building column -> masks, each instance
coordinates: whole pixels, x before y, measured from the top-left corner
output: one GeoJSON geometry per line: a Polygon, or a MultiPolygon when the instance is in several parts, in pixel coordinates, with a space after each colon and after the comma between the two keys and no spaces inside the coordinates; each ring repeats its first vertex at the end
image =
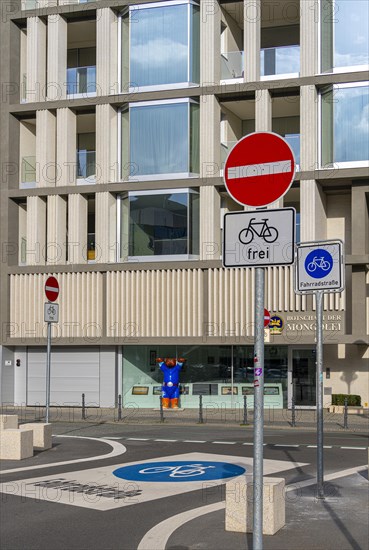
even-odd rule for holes
{"type": "Polygon", "coordinates": [[[221,112],[220,105],[216,97],[211,94],[206,96],[202,96],[200,104],[200,177],[204,178],[218,176],[221,168],[220,141],[220,128],[221,112]]]}
{"type": "Polygon", "coordinates": [[[96,105],[96,184],[102,183],[115,182],[119,181],[117,141],[118,114],[115,108],[110,105],[96,105]]]}
{"type": "Polygon", "coordinates": [[[314,0],[303,0],[300,4],[300,76],[302,77],[315,75],[318,71],[318,44],[319,22],[319,3],[314,0]]]}
{"type": "Polygon", "coordinates": [[[200,82],[202,86],[219,86],[220,80],[221,55],[220,48],[221,24],[221,9],[218,0],[208,0],[205,2],[200,2],[200,66],[200,82]]]}
{"type": "Polygon", "coordinates": [[[326,199],[325,194],[320,185],[314,180],[302,180],[300,184],[300,201],[301,223],[301,242],[321,240],[326,239],[327,229],[326,206],[326,199]]]}
{"type": "Polygon", "coordinates": [[[68,197],[68,264],[87,264],[87,228],[88,206],[87,198],[80,194],[70,194],[68,197]]]}
{"type": "Polygon", "coordinates": [[[319,141],[317,133],[317,114],[318,96],[317,91],[314,85],[310,85],[308,86],[301,86],[300,91],[300,157],[301,171],[312,171],[318,168],[318,157],[317,144],[319,141]]]}
{"type": "Polygon", "coordinates": [[[220,196],[217,190],[214,186],[202,186],[200,189],[200,260],[211,260],[220,259],[221,253],[220,206],[220,196]]]}
{"type": "MultiPolygon", "coordinates": [[[[255,90],[255,132],[272,132],[272,98],[270,93],[267,89],[265,90],[255,90]]],[[[283,208],[283,197],[267,206],[269,208],[283,208]]],[[[250,210],[250,208],[246,206],[245,210],[250,210]]]]}
{"type": "Polygon", "coordinates": [[[261,0],[244,0],[244,73],[246,82],[251,82],[260,80],[260,59],[261,37],[261,0]]]}
{"type": "Polygon", "coordinates": [[[47,31],[47,25],[38,17],[29,17],[27,20],[27,69],[26,102],[37,102],[45,100],[46,88],[46,63],[47,45],[46,41],[47,31]]]}
{"type": "Polygon", "coordinates": [[[368,213],[367,198],[369,195],[369,186],[358,183],[353,185],[351,191],[352,195],[351,208],[351,255],[363,255],[369,253],[369,218],[368,213]]]}
{"type": "Polygon", "coordinates": [[[97,94],[102,96],[119,93],[118,84],[118,19],[114,12],[109,8],[97,9],[97,52],[96,75],[96,82],[97,94]]]}
{"type": "Polygon", "coordinates": [[[38,110],[36,113],[36,126],[37,130],[36,135],[36,168],[37,187],[55,187],[56,177],[56,118],[49,110],[38,110]]]}
{"type": "Polygon", "coordinates": [[[61,186],[76,185],[76,166],[77,144],[77,137],[76,114],[68,108],[57,109],[57,176],[56,185],[61,186]]]}
{"type": "Polygon", "coordinates": [[[46,226],[46,202],[43,198],[36,196],[29,196],[27,199],[27,232],[26,255],[27,265],[45,265],[46,226]]]}
{"type": "Polygon", "coordinates": [[[52,101],[66,99],[67,95],[66,93],[67,89],[66,83],[67,81],[67,22],[59,13],[58,17],[53,15],[48,17],[48,44],[47,51],[48,55],[47,64],[47,99],[52,101]]]}
{"type": "Polygon", "coordinates": [[[67,230],[66,226],[67,222],[67,203],[64,197],[57,195],[49,195],[47,199],[47,256],[46,260],[48,265],[61,265],[66,263],[66,248],[67,230]]]}
{"type": "Polygon", "coordinates": [[[116,262],[116,248],[117,244],[116,233],[116,199],[110,192],[103,192],[95,194],[96,202],[96,230],[95,234],[96,250],[96,261],[101,263],[116,262]]]}

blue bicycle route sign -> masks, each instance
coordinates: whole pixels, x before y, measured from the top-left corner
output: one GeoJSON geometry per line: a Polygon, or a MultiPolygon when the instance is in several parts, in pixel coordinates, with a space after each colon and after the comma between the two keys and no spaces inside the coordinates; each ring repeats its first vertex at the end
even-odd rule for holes
{"type": "Polygon", "coordinates": [[[172,461],[170,462],[160,462],[144,463],[121,467],[113,471],[113,475],[119,478],[131,481],[152,482],[187,482],[216,480],[240,476],[246,472],[245,468],[231,463],[222,462],[198,461],[172,461]]]}
{"type": "Polygon", "coordinates": [[[297,258],[295,274],[295,293],[311,293],[316,291],[335,292],[341,292],[344,288],[344,276],[343,245],[342,241],[337,240],[335,241],[320,241],[300,244],[297,248],[297,258]]]}

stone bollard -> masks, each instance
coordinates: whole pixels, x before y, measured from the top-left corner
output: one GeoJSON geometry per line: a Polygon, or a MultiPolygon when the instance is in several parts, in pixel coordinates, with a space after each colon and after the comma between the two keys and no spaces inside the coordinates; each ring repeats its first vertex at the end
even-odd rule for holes
{"type": "Polygon", "coordinates": [[[0,458],[4,460],[20,460],[34,456],[33,455],[33,433],[32,429],[23,430],[15,429],[6,429],[1,432],[0,437],[0,458]]]}
{"type": "Polygon", "coordinates": [[[13,415],[1,414],[0,417],[0,431],[8,429],[17,429],[18,427],[18,415],[13,415]]]}
{"type": "Polygon", "coordinates": [[[27,424],[21,424],[19,427],[20,430],[33,430],[33,445],[35,450],[46,450],[52,448],[52,423],[29,423],[27,424]]]}
{"type": "MultiPolygon", "coordinates": [[[[225,529],[229,531],[253,533],[253,475],[247,475],[245,476],[240,476],[226,483],[225,529]]],[[[284,478],[263,477],[263,534],[268,535],[273,535],[285,525],[285,482],[284,478]]]]}

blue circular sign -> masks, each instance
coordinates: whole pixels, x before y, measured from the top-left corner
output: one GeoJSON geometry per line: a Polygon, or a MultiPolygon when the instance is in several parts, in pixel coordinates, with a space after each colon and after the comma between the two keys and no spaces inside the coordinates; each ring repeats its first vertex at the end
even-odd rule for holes
{"type": "Polygon", "coordinates": [[[199,461],[173,461],[169,462],[161,462],[143,463],[119,468],[113,471],[113,475],[122,479],[133,481],[156,482],[183,482],[215,480],[239,476],[243,474],[247,471],[242,467],[229,463],[221,462],[199,461]]]}
{"type": "Polygon", "coordinates": [[[308,254],[305,260],[305,269],[307,274],[312,277],[317,279],[321,279],[327,276],[331,271],[333,267],[333,258],[327,250],[323,249],[315,249],[308,254]]]}

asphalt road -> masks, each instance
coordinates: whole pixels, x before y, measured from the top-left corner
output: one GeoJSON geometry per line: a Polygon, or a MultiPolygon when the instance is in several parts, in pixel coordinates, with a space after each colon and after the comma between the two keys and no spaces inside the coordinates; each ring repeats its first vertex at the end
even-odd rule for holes
{"type": "MultiPolygon", "coordinates": [[[[84,496],[84,508],[74,501],[67,504],[59,498],[49,501],[39,497],[29,480],[36,477],[39,484],[49,480],[73,480],[77,485],[73,491],[82,491],[85,482],[106,486],[106,481],[113,471],[124,464],[176,457],[186,461],[191,453],[198,460],[219,460],[220,454],[226,463],[250,459],[253,453],[251,428],[208,426],[118,426],[114,424],[81,425],[56,423],[54,427],[53,448],[21,462],[1,461],[1,481],[8,488],[1,495],[1,550],[34,549],[52,549],[128,550],[138,548],[141,540],[148,531],[164,520],[180,513],[224,500],[224,485],[201,484],[194,490],[178,483],[175,494],[165,494],[169,484],[157,483],[126,499],[129,505],[103,511],[93,507],[99,498],[91,493],[84,496]],[[118,456],[96,460],[92,457],[109,454],[112,450],[107,443],[93,439],[79,438],[106,438],[125,447],[127,452],[118,456]],[[88,458],[92,461],[39,468],[48,464],[88,458]],[[17,491],[23,481],[30,489],[27,494],[17,491]],[[37,467],[30,470],[18,471],[27,467],[37,467]]],[[[296,484],[316,479],[316,437],[314,432],[294,430],[265,430],[265,435],[264,459],[276,470],[271,475],[285,478],[287,484],[296,484]]],[[[325,435],[324,446],[325,476],[367,464],[368,456],[368,436],[364,434],[330,432],[325,435]]],[[[183,525],[182,529],[171,535],[167,548],[216,548],[215,541],[211,542],[211,533],[215,533],[214,524],[220,529],[218,540],[225,549],[228,544],[235,548],[244,548],[245,535],[232,534],[232,539],[221,539],[225,529],[220,526],[225,511],[206,515],[203,521],[199,520],[183,525]],[[204,538],[204,528],[206,532],[207,543],[204,538]]],[[[367,540],[368,524],[365,519],[356,517],[355,530],[357,538],[343,537],[349,548],[361,548],[361,541],[367,540]]],[[[299,502],[305,515],[317,513],[310,505],[314,500],[314,487],[310,486],[299,493],[299,502]]],[[[365,489],[361,486],[350,494],[348,513],[356,505],[365,509],[365,489]]],[[[328,503],[355,486],[354,480],[343,489],[333,482],[327,485],[328,503]]],[[[344,531],[337,522],[332,522],[330,540],[324,548],[339,548],[335,543],[335,531],[343,536],[344,531]]],[[[293,548],[293,536],[302,536],[290,526],[289,537],[293,548]]],[[[269,537],[268,547],[280,548],[273,545],[274,537],[269,537]]],[[[141,488],[139,483],[132,482],[130,489],[141,488]]],[[[301,519],[300,514],[295,522],[297,527],[301,519]]],[[[299,545],[306,549],[319,547],[299,545]]],[[[299,506],[294,505],[296,515],[299,506]]]]}

